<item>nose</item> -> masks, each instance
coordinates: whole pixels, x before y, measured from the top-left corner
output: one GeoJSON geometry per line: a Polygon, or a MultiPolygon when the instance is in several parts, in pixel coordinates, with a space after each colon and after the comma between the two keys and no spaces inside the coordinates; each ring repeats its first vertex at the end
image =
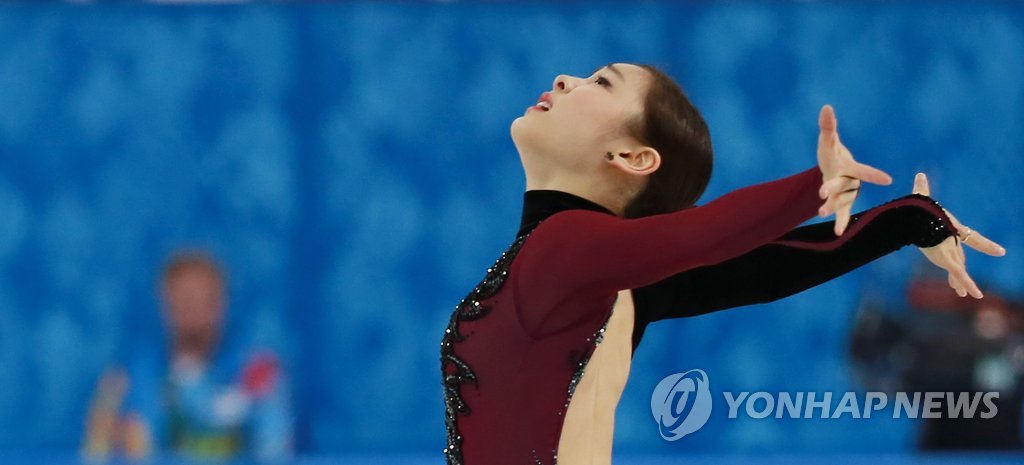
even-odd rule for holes
{"type": "Polygon", "coordinates": [[[553,85],[553,91],[558,92],[570,92],[576,85],[580,79],[571,76],[565,75],[558,75],[555,79],[553,85]]]}

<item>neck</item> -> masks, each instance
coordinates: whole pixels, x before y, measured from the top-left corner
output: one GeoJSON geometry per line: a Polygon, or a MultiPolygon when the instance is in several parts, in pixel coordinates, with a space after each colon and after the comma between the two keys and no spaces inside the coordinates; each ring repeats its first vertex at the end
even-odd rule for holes
{"type": "Polygon", "coordinates": [[[614,215],[609,209],[593,201],[569,192],[558,190],[536,189],[534,190],[527,190],[524,194],[523,212],[517,237],[529,232],[542,221],[553,215],[566,210],[582,209],[614,215]]]}
{"type": "Polygon", "coordinates": [[[172,341],[172,349],[175,355],[185,355],[204,360],[208,358],[212,352],[216,341],[216,335],[212,333],[208,334],[176,335],[172,341]]]}
{"type": "Polygon", "coordinates": [[[527,176],[526,191],[541,190],[559,191],[571,194],[590,201],[608,210],[617,216],[623,216],[626,205],[622,195],[615,195],[607,189],[599,189],[594,186],[610,186],[612,182],[596,182],[592,179],[586,180],[575,177],[563,178],[553,177],[543,180],[538,180],[533,177],[527,176]]]}

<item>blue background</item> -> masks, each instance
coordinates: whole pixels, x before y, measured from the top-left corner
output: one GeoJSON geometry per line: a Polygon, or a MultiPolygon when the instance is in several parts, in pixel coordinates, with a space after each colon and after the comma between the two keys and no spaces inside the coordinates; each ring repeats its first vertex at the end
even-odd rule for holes
{"type": "MultiPolygon", "coordinates": [[[[658,64],[679,80],[709,121],[717,154],[714,177],[701,203],[739,187],[791,174],[814,164],[817,110],[826,102],[836,106],[842,138],[860,160],[891,172],[894,186],[864,190],[857,211],[909,192],[915,171],[929,173],[935,197],[962,221],[1005,245],[1009,255],[996,260],[968,251],[968,268],[985,291],[1020,297],[1024,263],[1021,207],[1024,196],[1024,8],[1013,3],[693,3],[443,4],[421,3],[272,6],[6,6],[0,9],[0,386],[0,451],[75,450],[80,442],[87,401],[102,368],[163,337],[154,289],[164,256],[180,246],[210,247],[230,270],[229,346],[268,346],[280,351],[293,379],[300,451],[315,454],[385,451],[435,454],[439,461],[444,434],[437,345],[452,308],[515,235],[525,181],[507,127],[561,73],[584,75],[610,61],[658,64]]],[[[651,326],[640,349],[617,417],[616,450],[623,453],[812,452],[896,452],[913,448],[916,423],[904,420],[725,420],[723,404],[703,430],[677,444],[661,441],[649,410],[650,391],[665,375],[698,367],[709,373],[715,390],[849,390],[854,384],[845,352],[853,315],[864,294],[901,303],[903,282],[921,267],[920,253],[908,248],[828,284],[780,302],[651,326]]]]}

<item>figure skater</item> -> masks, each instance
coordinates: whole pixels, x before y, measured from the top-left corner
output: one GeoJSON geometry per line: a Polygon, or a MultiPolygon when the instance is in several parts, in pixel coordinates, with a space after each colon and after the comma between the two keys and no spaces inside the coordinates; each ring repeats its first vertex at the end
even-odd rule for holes
{"type": "Polygon", "coordinates": [[[449,464],[476,465],[524,464],[547,465],[610,464],[615,411],[628,377],[632,356],[648,323],[778,299],[826,281],[908,244],[917,245],[933,263],[948,271],[950,286],[961,296],[983,297],[965,269],[962,243],[994,256],[1005,250],[959,222],[930,197],[925,177],[917,176],[914,193],[851,216],[850,212],[862,182],[889,185],[890,175],[856,161],[839,139],[834,111],[827,105],[820,111],[817,165],[787,177],[737,190],[704,205],[695,205],[708,183],[712,168],[711,140],[705,122],[674,80],[648,65],[609,64],[586,78],[558,75],[551,88],[510,127],[527,178],[519,231],[479,284],[456,306],[440,345],[447,434],[444,453],[449,464]],[[834,215],[836,220],[793,229],[814,216],[834,215]]]}

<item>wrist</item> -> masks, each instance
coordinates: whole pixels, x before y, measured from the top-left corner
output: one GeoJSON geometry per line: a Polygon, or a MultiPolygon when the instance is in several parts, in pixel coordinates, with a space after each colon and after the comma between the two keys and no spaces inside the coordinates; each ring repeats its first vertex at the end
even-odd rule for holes
{"type": "Polygon", "coordinates": [[[952,235],[957,241],[958,232],[946,213],[945,209],[932,197],[916,193],[903,196],[913,208],[911,213],[914,217],[914,233],[911,237],[911,243],[920,248],[935,247],[952,235]]]}

